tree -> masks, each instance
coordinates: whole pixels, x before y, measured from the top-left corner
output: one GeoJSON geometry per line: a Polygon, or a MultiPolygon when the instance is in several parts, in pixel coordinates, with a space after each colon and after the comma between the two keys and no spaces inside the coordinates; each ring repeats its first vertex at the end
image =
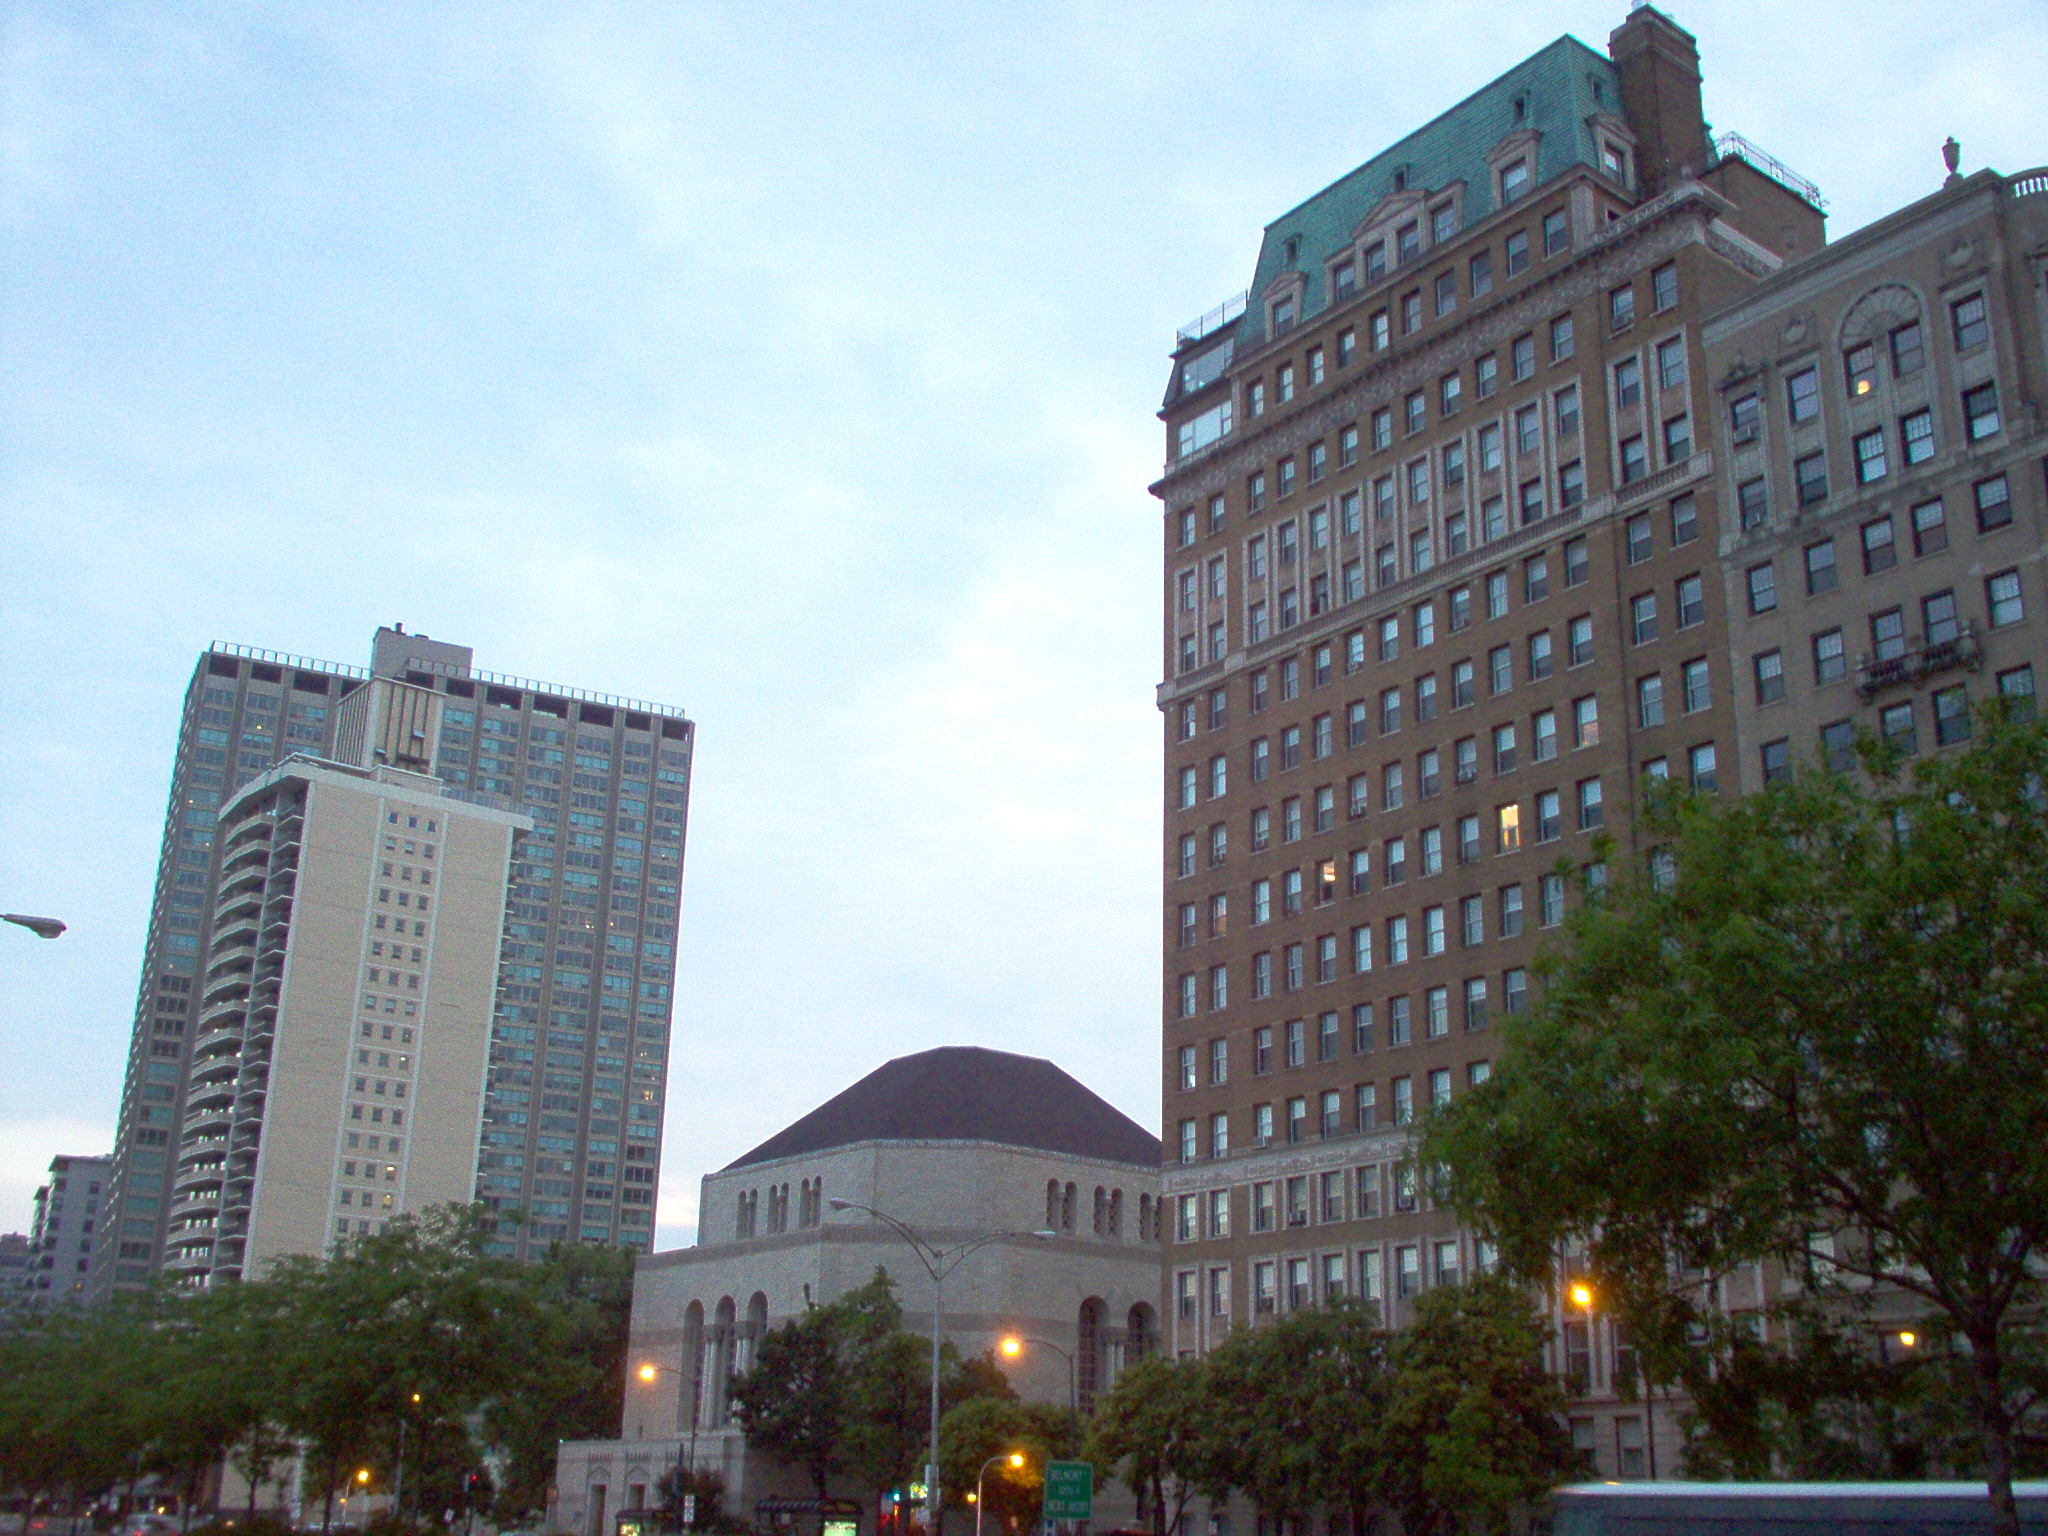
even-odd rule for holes
{"type": "Polygon", "coordinates": [[[1218,1449],[1212,1435],[1212,1393],[1206,1361],[1148,1355],[1124,1369],[1108,1394],[1099,1398],[1089,1424],[1086,1455],[1093,1462],[1116,1469],[1142,1505],[1150,1508],[1155,1536],[1174,1536],[1191,1499],[1200,1493],[1218,1501],[1228,1495],[1228,1481],[1217,1477],[1218,1449]]]}
{"type": "Polygon", "coordinates": [[[743,1428],[749,1445],[804,1470],[820,1499],[827,1496],[829,1483],[844,1467],[844,1446],[848,1425],[848,1385],[840,1354],[840,1317],[829,1308],[815,1307],[760,1336],[751,1368],[733,1379],[729,1391],[734,1415],[743,1428]]]}
{"type": "Polygon", "coordinates": [[[1072,1457],[1077,1447],[1077,1430],[1065,1404],[1024,1404],[1011,1395],[983,1394],[965,1399],[945,1413],[941,1423],[940,1454],[941,1485],[947,1507],[964,1508],[979,1484],[987,1509],[1011,1531],[1030,1530],[1037,1523],[1042,1505],[1045,1461],[1072,1457]],[[1026,1464],[1011,1468],[1006,1458],[1021,1452],[1026,1464]]]}
{"type": "Polygon", "coordinates": [[[1298,1311],[1232,1335],[1209,1357],[1206,1387],[1217,1416],[1210,1429],[1205,1459],[1216,1482],[1241,1489],[1262,1511],[1297,1519],[1322,1506],[1359,1514],[1375,1499],[1389,1380],[1387,1337],[1378,1327],[1376,1314],[1355,1302],[1339,1302],[1323,1308],[1298,1311]]]}
{"type": "Polygon", "coordinates": [[[1385,1500],[1400,1512],[1404,1533],[1458,1532],[1476,1523],[1487,1532],[1506,1532],[1512,1514],[1583,1468],[1560,1421],[1564,1395],[1540,1362],[1546,1326],[1522,1290],[1496,1277],[1482,1275],[1457,1286],[1435,1288],[1416,1297],[1411,1325],[1391,1338],[1392,1373],[1385,1412],[1380,1485],[1385,1500]]]}
{"type": "Polygon", "coordinates": [[[1871,1294],[1913,1297],[1955,1342],[1966,1374],[1995,1530],[2018,1532],[2011,1490],[2016,1445],[2045,1402],[2034,1361],[2044,1310],[2041,1245],[2048,1210],[2048,728],[1984,713],[1971,746],[1912,766],[1866,742],[1864,778],[1814,772],[1744,800],[1671,792],[1649,808],[1644,867],[1575,914],[1536,1013],[1507,1028],[1496,1073],[1427,1130],[1426,1156],[1446,1164],[1461,1212],[1497,1237],[1512,1271],[1547,1282],[1566,1243],[1584,1245],[1607,1306],[1637,1330],[1652,1380],[1700,1372],[1685,1334],[1714,1314],[1717,1277],[1764,1258],[1852,1323],[1871,1294]]]}

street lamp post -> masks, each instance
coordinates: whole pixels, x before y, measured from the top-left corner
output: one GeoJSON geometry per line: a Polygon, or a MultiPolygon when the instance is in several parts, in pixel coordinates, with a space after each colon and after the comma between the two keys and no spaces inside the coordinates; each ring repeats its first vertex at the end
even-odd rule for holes
{"type": "MultiPolygon", "coordinates": [[[[691,1406],[687,1453],[679,1447],[678,1469],[685,1467],[694,1475],[694,1454],[697,1429],[697,1408],[696,1397],[700,1390],[700,1383],[697,1375],[647,1361],[638,1367],[636,1373],[640,1380],[653,1385],[659,1376],[664,1374],[685,1377],[691,1381],[693,1397],[691,1406]]],[[[678,1420],[682,1417],[680,1397],[678,1403],[678,1420]]],[[[679,1500],[683,1497],[679,1480],[678,1491],[679,1500]]],[[[644,1423],[640,1427],[644,1437],[644,1423]]]]}
{"type": "Polygon", "coordinates": [[[26,928],[37,936],[47,940],[55,939],[67,930],[67,925],[63,921],[49,917],[14,913],[0,913],[0,921],[26,928]]]}
{"type": "MultiPolygon", "coordinates": [[[[393,1516],[399,1519],[403,1518],[402,1507],[405,1467],[405,1446],[407,1422],[405,1406],[401,1403],[396,1468],[393,1498],[393,1516]]],[[[420,1393],[414,1392],[410,1394],[410,1403],[416,1407],[421,1402],[420,1393]]]]}
{"type": "Polygon", "coordinates": [[[976,1509],[975,1536],[982,1536],[982,1513],[984,1506],[983,1480],[988,1467],[1004,1461],[1013,1468],[1023,1468],[1026,1459],[1022,1453],[1013,1452],[1005,1454],[1001,1453],[986,1459],[977,1474],[975,1499],[976,1509]]]}
{"type": "Polygon", "coordinates": [[[938,1536],[942,1502],[939,1480],[939,1419],[941,1344],[943,1329],[943,1287],[945,1279],[971,1254],[993,1243],[1016,1237],[1028,1236],[1048,1241],[1056,1234],[1043,1230],[1027,1233],[1006,1230],[983,1234],[947,1249],[938,1247],[899,1219],[867,1205],[835,1197],[827,1202],[834,1211],[858,1210],[891,1227],[906,1242],[935,1283],[930,1356],[929,1439],[926,1473],[927,1536],[938,1536]]]}
{"type": "Polygon", "coordinates": [[[1078,1423],[1078,1408],[1075,1359],[1072,1354],[1060,1346],[1042,1338],[1009,1334],[1000,1341],[999,1349],[1003,1355],[1013,1359],[1021,1356],[1026,1345],[1037,1345],[1057,1353],[1066,1364],[1069,1393],[1070,1414],[1078,1423]]]}

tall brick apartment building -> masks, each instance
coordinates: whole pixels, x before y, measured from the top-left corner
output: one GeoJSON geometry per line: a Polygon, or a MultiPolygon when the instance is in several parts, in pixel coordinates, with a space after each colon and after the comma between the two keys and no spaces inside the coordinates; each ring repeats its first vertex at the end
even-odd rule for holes
{"type": "MultiPolygon", "coordinates": [[[[1167,1333],[1178,1352],[1199,1353],[1261,1315],[1355,1294],[1402,1322],[1413,1295],[1490,1263],[1488,1249],[1421,1197],[1402,1161],[1413,1116],[1487,1074],[1497,1017],[1525,1006],[1535,946],[1601,869],[1594,834],[1626,832],[1644,781],[1657,774],[1733,784],[1735,749],[1718,475],[1700,319],[1825,242],[1816,192],[1736,137],[1708,138],[1694,38],[1646,6],[1613,33],[1606,57],[1564,37],[1269,225],[1248,295],[1181,332],[1165,407],[1165,613],[1164,1080],[1167,1333]]],[[[1587,1394],[1573,1432],[1609,1472],[1645,1470],[1643,1411],[1606,1393],[1616,1341],[1593,1318],[1560,1317],[1560,1361],[1587,1394]]]]}

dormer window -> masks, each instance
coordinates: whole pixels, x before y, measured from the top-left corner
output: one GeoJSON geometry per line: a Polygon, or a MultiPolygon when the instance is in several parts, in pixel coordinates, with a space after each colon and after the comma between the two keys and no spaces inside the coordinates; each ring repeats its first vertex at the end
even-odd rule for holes
{"type": "Polygon", "coordinates": [[[1397,192],[1405,191],[1407,187],[1407,169],[1403,167],[1395,170],[1393,177],[1393,190],[1397,192]]]}
{"type": "Polygon", "coordinates": [[[1457,210],[1454,203],[1447,201],[1430,210],[1432,245],[1442,245],[1454,238],[1458,229],[1457,210]]]}
{"type": "Polygon", "coordinates": [[[1334,296],[1340,300],[1350,297],[1357,291],[1357,271],[1355,261],[1348,259],[1338,264],[1333,270],[1332,281],[1334,296]]]}
{"type": "Polygon", "coordinates": [[[1276,338],[1288,332],[1295,325],[1296,314],[1294,301],[1291,297],[1278,300],[1273,304],[1271,312],[1271,334],[1276,338]]]}
{"type": "Polygon", "coordinates": [[[1284,243],[1284,258],[1287,265],[1292,266],[1298,261],[1300,241],[1298,237],[1290,236],[1284,243]]]}
{"type": "Polygon", "coordinates": [[[1627,154],[1620,146],[1610,141],[1603,140],[1601,144],[1601,163],[1607,173],[1621,183],[1626,184],[1628,179],[1627,154]]]}
{"type": "Polygon", "coordinates": [[[1365,281],[1370,284],[1384,278],[1387,268],[1385,244],[1383,240],[1374,242],[1365,252],[1365,281]]]}
{"type": "Polygon", "coordinates": [[[1529,188],[1529,167],[1526,159],[1516,161],[1503,169],[1500,174],[1500,196],[1503,205],[1510,204],[1525,194],[1529,188]]]}
{"type": "Polygon", "coordinates": [[[1516,125],[1520,125],[1526,121],[1528,104],[1526,95],[1519,95],[1514,98],[1512,105],[1513,120],[1516,125]]]}
{"type": "Polygon", "coordinates": [[[1396,234],[1397,264],[1405,265],[1419,257],[1421,249],[1420,226],[1419,221],[1411,221],[1399,227],[1396,234]]]}

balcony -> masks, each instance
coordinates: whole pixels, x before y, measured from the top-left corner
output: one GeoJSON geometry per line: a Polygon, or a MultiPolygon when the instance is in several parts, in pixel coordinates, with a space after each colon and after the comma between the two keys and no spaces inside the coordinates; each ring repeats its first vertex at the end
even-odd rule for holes
{"type": "Polygon", "coordinates": [[[1899,656],[1875,660],[1866,656],[1858,659],[1856,687],[1860,701],[1868,702],[1881,692],[1895,688],[1915,685],[1933,676],[1956,670],[1979,671],[1983,663],[1983,647],[1977,624],[1966,620],[1953,638],[1930,642],[1925,636],[1899,656]]]}

